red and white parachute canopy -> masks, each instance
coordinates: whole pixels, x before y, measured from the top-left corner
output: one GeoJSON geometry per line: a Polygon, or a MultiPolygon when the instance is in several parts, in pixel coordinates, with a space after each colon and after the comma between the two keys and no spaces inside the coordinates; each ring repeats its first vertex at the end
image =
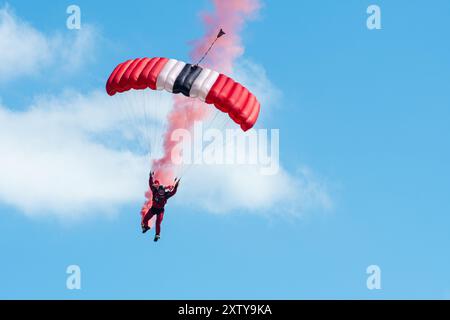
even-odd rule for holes
{"type": "Polygon", "coordinates": [[[133,89],[140,89],[165,90],[173,94],[181,93],[188,97],[200,99],[208,104],[212,104],[221,111],[228,113],[229,117],[245,131],[253,127],[258,117],[260,110],[260,104],[254,95],[246,88],[229,77],[212,70],[173,59],[158,57],[154,58],[139,58],[125,61],[117,66],[111,74],[106,85],[106,91],[111,96],[119,92],[123,92],[133,89]]]}

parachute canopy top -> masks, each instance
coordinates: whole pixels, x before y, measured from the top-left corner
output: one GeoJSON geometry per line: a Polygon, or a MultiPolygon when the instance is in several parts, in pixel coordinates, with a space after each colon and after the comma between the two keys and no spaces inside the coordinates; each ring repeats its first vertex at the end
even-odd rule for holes
{"type": "Polygon", "coordinates": [[[164,90],[176,94],[181,93],[187,97],[196,98],[208,104],[212,104],[222,112],[228,113],[229,117],[245,131],[253,127],[259,115],[260,109],[260,104],[255,96],[246,88],[229,77],[216,71],[173,59],[156,57],[154,58],[140,58],[128,60],[118,65],[111,74],[106,85],[106,90],[109,95],[127,91],[133,89],[137,90],[149,88],[153,90],[164,90]]]}

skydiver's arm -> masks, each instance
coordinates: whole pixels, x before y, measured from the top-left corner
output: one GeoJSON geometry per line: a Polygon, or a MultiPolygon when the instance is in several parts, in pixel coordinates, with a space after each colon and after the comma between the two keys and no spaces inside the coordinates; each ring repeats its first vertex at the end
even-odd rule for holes
{"type": "Polygon", "coordinates": [[[171,191],[169,191],[167,196],[168,198],[171,197],[176,194],[177,190],[180,180],[179,178],[178,180],[176,180],[174,187],[171,191]]]}
{"type": "Polygon", "coordinates": [[[153,193],[154,192],[156,191],[155,185],[154,187],[154,182],[153,178],[154,172],[150,172],[149,182],[149,186],[153,193]]]}

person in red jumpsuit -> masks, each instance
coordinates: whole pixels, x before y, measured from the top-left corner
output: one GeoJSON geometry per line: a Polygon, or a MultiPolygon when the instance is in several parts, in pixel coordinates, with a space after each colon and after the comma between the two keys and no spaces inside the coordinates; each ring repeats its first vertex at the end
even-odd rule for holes
{"type": "Polygon", "coordinates": [[[148,225],[149,220],[156,214],[156,232],[154,240],[155,242],[160,239],[161,223],[163,219],[164,215],[164,208],[169,198],[176,194],[180,179],[175,178],[173,186],[166,187],[162,185],[156,180],[153,179],[155,173],[151,172],[149,179],[149,185],[152,192],[152,205],[143,218],[141,225],[143,233],[147,232],[150,228],[148,225]]]}

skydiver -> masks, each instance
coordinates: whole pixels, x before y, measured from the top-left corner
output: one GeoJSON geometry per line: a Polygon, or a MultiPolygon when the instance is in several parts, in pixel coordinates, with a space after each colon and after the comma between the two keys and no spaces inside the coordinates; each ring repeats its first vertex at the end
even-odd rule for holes
{"type": "Polygon", "coordinates": [[[165,186],[160,184],[158,180],[154,180],[154,172],[150,172],[149,181],[149,185],[152,192],[152,205],[151,207],[144,216],[141,223],[142,233],[147,232],[150,228],[148,225],[149,220],[156,214],[156,228],[154,241],[156,242],[160,239],[160,235],[161,223],[163,219],[164,215],[164,208],[169,198],[176,194],[180,179],[175,177],[173,186],[165,186]]]}

